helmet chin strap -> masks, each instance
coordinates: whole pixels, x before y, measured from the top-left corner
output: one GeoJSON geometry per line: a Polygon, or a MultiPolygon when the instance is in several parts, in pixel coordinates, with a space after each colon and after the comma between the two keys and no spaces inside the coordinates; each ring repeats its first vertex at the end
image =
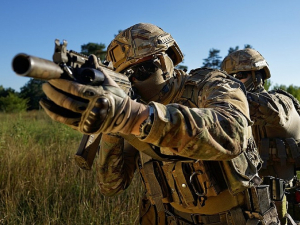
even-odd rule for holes
{"type": "Polygon", "coordinates": [[[165,56],[167,54],[163,53],[160,53],[160,54],[155,55],[159,58],[154,61],[154,62],[157,67],[161,69],[163,73],[162,75],[165,81],[166,80],[170,79],[170,74],[167,69],[166,65],[165,56]]]}

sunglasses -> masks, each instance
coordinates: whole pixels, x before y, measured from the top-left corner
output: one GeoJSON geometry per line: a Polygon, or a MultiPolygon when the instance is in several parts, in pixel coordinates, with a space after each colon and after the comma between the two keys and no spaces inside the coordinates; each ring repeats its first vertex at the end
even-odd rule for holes
{"type": "Polygon", "coordinates": [[[244,79],[248,77],[249,72],[241,71],[243,72],[238,72],[235,74],[234,75],[235,78],[240,79],[238,80],[244,79]]]}
{"type": "Polygon", "coordinates": [[[130,67],[127,69],[126,70],[124,73],[130,80],[133,77],[140,81],[143,81],[147,79],[154,73],[158,70],[158,68],[156,64],[155,66],[154,60],[151,59],[130,67]]]}

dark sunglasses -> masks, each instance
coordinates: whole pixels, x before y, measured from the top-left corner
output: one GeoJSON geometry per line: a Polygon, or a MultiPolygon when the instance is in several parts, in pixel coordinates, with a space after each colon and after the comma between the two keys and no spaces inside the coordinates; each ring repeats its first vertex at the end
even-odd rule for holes
{"type": "Polygon", "coordinates": [[[233,74],[234,77],[240,80],[243,79],[247,78],[249,73],[250,72],[244,71],[240,71],[242,72],[238,72],[235,74],[233,74]]]}
{"type": "Polygon", "coordinates": [[[124,73],[125,75],[129,77],[129,79],[133,79],[131,78],[133,77],[140,81],[143,81],[147,79],[154,73],[158,70],[158,67],[155,65],[154,60],[150,59],[152,60],[145,61],[133,66],[129,67],[124,73]]]}

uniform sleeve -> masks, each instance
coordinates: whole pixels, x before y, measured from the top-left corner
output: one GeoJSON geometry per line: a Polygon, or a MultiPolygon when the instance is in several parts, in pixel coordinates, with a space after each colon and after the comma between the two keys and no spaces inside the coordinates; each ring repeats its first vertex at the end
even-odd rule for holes
{"type": "Polygon", "coordinates": [[[254,122],[254,125],[264,126],[264,125],[268,124],[268,126],[284,126],[284,125],[289,117],[289,113],[293,107],[292,101],[285,96],[281,96],[281,98],[277,98],[274,94],[270,94],[264,90],[258,93],[250,93],[252,92],[247,93],[248,103],[249,101],[250,114],[251,118],[254,122]]]}
{"type": "Polygon", "coordinates": [[[99,162],[97,165],[97,175],[98,181],[100,188],[101,193],[108,196],[112,196],[117,194],[121,192],[127,188],[131,182],[133,178],[136,167],[136,162],[138,155],[138,151],[124,141],[122,137],[106,134],[102,134],[100,145],[100,156],[99,162]]]}
{"type": "Polygon", "coordinates": [[[161,104],[153,102],[149,103],[155,108],[155,113],[153,125],[150,132],[146,138],[141,140],[161,147],[162,151],[170,151],[178,155],[195,159],[208,160],[230,160],[246,149],[247,145],[248,139],[251,134],[248,103],[245,95],[241,88],[239,83],[222,77],[215,77],[217,78],[207,80],[201,90],[198,90],[198,102],[199,108],[191,108],[178,104],[170,104],[165,106],[161,104]]]}

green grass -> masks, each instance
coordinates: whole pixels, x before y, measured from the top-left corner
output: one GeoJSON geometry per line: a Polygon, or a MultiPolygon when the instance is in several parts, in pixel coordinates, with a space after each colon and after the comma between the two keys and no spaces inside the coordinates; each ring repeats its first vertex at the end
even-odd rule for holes
{"type": "Polygon", "coordinates": [[[41,111],[16,114],[0,114],[0,220],[0,224],[118,224],[134,224],[138,217],[138,208],[142,187],[138,175],[134,178],[133,182],[125,192],[115,197],[106,197],[101,194],[97,185],[97,173],[95,165],[91,171],[81,170],[75,163],[73,157],[76,152],[82,135],[68,127],[51,120],[41,111]]]}

